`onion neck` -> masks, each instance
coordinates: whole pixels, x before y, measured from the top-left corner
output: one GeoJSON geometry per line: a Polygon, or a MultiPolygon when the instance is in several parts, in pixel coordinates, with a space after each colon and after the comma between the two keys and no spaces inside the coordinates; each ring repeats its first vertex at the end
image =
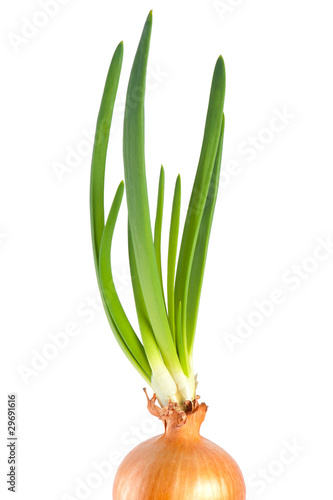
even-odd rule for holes
{"type": "Polygon", "coordinates": [[[146,390],[144,389],[147,399],[149,412],[164,422],[165,430],[164,437],[172,439],[173,438],[177,439],[181,438],[200,439],[200,427],[205,418],[208,407],[205,403],[198,404],[199,395],[192,400],[186,400],[183,406],[175,402],[169,401],[168,405],[162,408],[155,404],[157,397],[155,393],[151,399],[150,399],[146,390]]]}
{"type": "Polygon", "coordinates": [[[200,438],[200,429],[203,422],[205,418],[208,407],[205,403],[202,403],[190,412],[185,412],[185,421],[181,421],[177,412],[172,412],[169,418],[165,419],[165,431],[164,435],[166,438],[177,439],[191,439],[191,440],[200,438]]]}

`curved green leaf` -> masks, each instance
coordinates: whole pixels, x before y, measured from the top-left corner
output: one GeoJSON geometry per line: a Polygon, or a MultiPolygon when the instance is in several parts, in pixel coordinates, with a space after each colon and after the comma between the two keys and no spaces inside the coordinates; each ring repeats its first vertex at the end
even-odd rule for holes
{"type": "MultiPolygon", "coordinates": [[[[93,251],[97,279],[100,290],[104,308],[109,323],[118,343],[127,357],[147,382],[150,383],[151,370],[141,346],[134,340],[139,352],[138,359],[134,356],[120,332],[108,307],[106,298],[103,293],[103,286],[101,280],[99,269],[99,259],[102,237],[105,223],[104,202],[104,187],[106,158],[113,112],[119,81],[123,56],[123,43],[121,42],[116,49],[110,65],[104,89],[97,121],[92,160],[90,186],[90,206],[91,228],[93,251]]],[[[118,188],[118,197],[122,197],[123,186],[118,188]]]]}
{"type": "Polygon", "coordinates": [[[96,272],[98,278],[98,259],[100,244],[104,228],[105,215],[104,210],[104,189],[105,167],[110,130],[114,106],[121,70],[123,55],[123,43],[121,42],[116,49],[109,68],[98,116],[92,158],[90,188],[90,206],[91,228],[93,250],[96,272]]]}
{"type": "Polygon", "coordinates": [[[110,315],[111,321],[110,323],[116,338],[121,348],[128,358],[145,379],[149,381],[151,376],[151,369],[143,346],[133,329],[125,313],[121,304],[114,284],[111,265],[111,249],[113,234],[121,203],[125,185],[121,182],[114,198],[103,233],[100,246],[99,263],[99,271],[102,295],[110,315]]]}
{"type": "Polygon", "coordinates": [[[130,228],[128,223],[128,248],[130,267],[133,291],[135,302],[138,320],[140,328],[142,339],[148,360],[153,368],[162,362],[161,355],[152,329],[140,284],[135,258],[131,233],[130,228]]]}

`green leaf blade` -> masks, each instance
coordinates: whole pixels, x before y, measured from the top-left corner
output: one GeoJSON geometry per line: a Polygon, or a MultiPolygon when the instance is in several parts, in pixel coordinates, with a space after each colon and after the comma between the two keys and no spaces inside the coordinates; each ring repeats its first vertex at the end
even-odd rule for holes
{"type": "Polygon", "coordinates": [[[163,166],[161,166],[158,193],[156,215],[155,219],[154,236],[154,244],[156,260],[161,284],[162,292],[163,290],[162,264],[161,261],[161,249],[162,227],[163,212],[164,196],[164,192],[165,178],[163,166]]]}
{"type": "Polygon", "coordinates": [[[110,130],[115,102],[119,81],[123,57],[123,43],[121,42],[115,50],[109,69],[104,89],[97,121],[93,151],[91,168],[90,191],[90,206],[91,232],[95,265],[97,275],[98,277],[98,260],[100,245],[104,228],[105,219],[104,208],[104,189],[105,167],[110,130]]]}
{"type": "Polygon", "coordinates": [[[180,175],[178,175],[175,186],[174,193],[171,216],[169,235],[168,256],[167,279],[167,290],[168,312],[170,327],[175,340],[176,331],[175,316],[174,297],[175,275],[176,264],[180,217],[181,199],[181,182],[180,175]]]}
{"type": "Polygon", "coordinates": [[[181,372],[181,368],[169,326],[159,274],[152,234],[150,218],[145,167],[144,134],[144,102],[147,65],[152,24],[152,16],[150,12],[145,24],[134,61],[129,81],[126,100],[124,123],[123,149],[126,193],[129,221],[136,263],[141,286],[150,321],[164,361],[171,373],[181,372]]]}
{"type": "MultiPolygon", "coordinates": [[[[225,90],[225,72],[224,63],[221,55],[217,61],[215,67],[211,87],[202,147],[185,222],[182,238],[177,267],[175,289],[175,306],[182,302],[183,313],[185,316],[185,326],[187,323],[186,315],[187,313],[188,293],[191,269],[198,234],[213,171],[219,142],[223,116],[223,110],[225,90]]],[[[186,336],[186,330],[182,333],[186,336]]],[[[177,348],[182,348],[177,345],[177,348]]]]}
{"type": "Polygon", "coordinates": [[[190,369],[189,366],[189,361],[187,343],[187,337],[184,332],[185,323],[184,321],[185,319],[181,301],[179,302],[177,311],[176,316],[176,332],[178,353],[182,368],[186,376],[189,376],[190,369]]]}
{"type": "Polygon", "coordinates": [[[190,356],[192,355],[195,333],[197,319],[204,272],[210,235],[213,217],[215,208],[219,185],[219,181],[221,165],[223,143],[224,127],[224,118],[223,120],[221,133],[212,176],[207,196],[204,210],[199,229],[191,270],[188,294],[186,321],[187,348],[190,356]]]}
{"type": "Polygon", "coordinates": [[[154,337],[142,291],[140,284],[135,257],[131,232],[129,224],[128,225],[128,250],[130,266],[132,285],[136,308],[138,320],[142,337],[143,343],[144,344],[148,359],[154,362],[155,360],[155,355],[158,350],[158,347],[154,337]]]}
{"type": "Polygon", "coordinates": [[[146,379],[150,380],[151,373],[151,369],[143,346],[133,329],[125,313],[121,304],[114,284],[111,263],[111,250],[113,234],[121,203],[124,189],[123,181],[119,186],[112,204],[102,237],[100,246],[99,263],[99,272],[102,295],[112,321],[113,330],[118,342],[129,359],[140,372],[146,374],[146,379]]]}
{"type": "MultiPolygon", "coordinates": [[[[90,191],[90,209],[91,231],[93,251],[96,273],[103,304],[108,321],[118,343],[126,356],[147,382],[150,383],[151,370],[139,345],[138,348],[141,353],[141,363],[138,361],[129,348],[118,328],[111,313],[104,295],[99,269],[100,259],[100,250],[105,223],[104,202],[104,190],[105,168],[110,131],[115,101],[118,88],[123,57],[123,43],[121,42],[116,49],[112,58],[108,72],[97,120],[93,151],[91,168],[90,191]]],[[[123,195],[119,194],[124,187],[118,189],[118,197],[123,195]]]]}

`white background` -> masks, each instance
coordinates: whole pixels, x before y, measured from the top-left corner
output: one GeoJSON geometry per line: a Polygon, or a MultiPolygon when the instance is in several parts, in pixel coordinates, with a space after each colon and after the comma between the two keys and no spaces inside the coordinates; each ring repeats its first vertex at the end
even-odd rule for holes
{"type": "MultiPolygon", "coordinates": [[[[226,128],[221,181],[208,256],[196,337],[195,366],[199,376],[199,393],[210,408],[201,433],[226,449],[239,462],[247,482],[248,499],[284,500],[330,498],[332,463],[332,334],[333,250],[317,246],[333,239],[332,152],[332,39],[330,2],[245,0],[205,1],[62,1],[52,16],[43,14],[42,1],[20,0],[1,3],[1,181],[0,186],[1,332],[1,499],[6,492],[6,393],[18,393],[18,500],[111,499],[115,466],[134,444],[161,431],[161,425],[148,417],[142,388],[144,384],[116,344],[98,300],[90,240],[89,201],[90,135],[94,128],[108,66],[117,43],[124,39],[124,62],[109,152],[106,201],[108,206],[123,175],[121,150],[122,104],[132,62],[146,16],[152,7],[154,12],[146,106],[147,167],[151,209],[155,209],[159,166],[162,162],[166,171],[164,249],[166,244],[173,187],[178,172],[182,175],[184,216],[199,154],[211,78],[216,58],[223,53],[227,70],[226,128]],[[70,330],[74,322],[75,336],[67,337],[68,345],[32,373],[34,358],[52,344],[50,335],[70,330]],[[96,470],[103,461],[109,476],[102,479],[96,470]],[[266,308],[266,318],[258,310],[258,302],[266,308]],[[257,145],[248,152],[248,142],[255,140],[257,145]],[[272,119],[280,113],[285,115],[284,121],[272,119]],[[281,302],[272,304],[271,294],[281,302]]],[[[120,296],[132,318],[133,308],[128,277],[124,204],[116,233],[116,242],[112,258],[120,296]]]]}

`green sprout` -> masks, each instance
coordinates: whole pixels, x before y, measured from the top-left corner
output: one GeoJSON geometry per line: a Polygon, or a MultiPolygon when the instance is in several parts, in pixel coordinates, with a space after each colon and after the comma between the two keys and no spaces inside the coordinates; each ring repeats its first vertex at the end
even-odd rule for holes
{"type": "Polygon", "coordinates": [[[178,259],[177,254],[180,218],[181,192],[180,176],[176,179],[170,225],[167,265],[167,295],[164,291],[161,257],[161,242],[164,196],[164,170],[161,166],[154,234],[152,229],[147,190],[145,155],[144,107],[147,65],[152,25],[151,11],[146,21],[133,64],[127,90],[123,136],[123,151],[125,182],[121,182],[117,190],[106,221],[104,210],[104,186],[106,158],[111,124],[123,58],[123,43],[119,44],[113,56],[107,77],[97,122],[91,170],[90,204],[93,251],[98,284],[109,323],[118,343],[129,360],[155,392],[161,405],[166,406],[170,400],[184,406],[186,400],[193,400],[196,395],[196,380],[193,369],[193,349],[200,298],[209,239],[218,190],[223,142],[224,122],[223,108],[225,89],[225,70],[222,56],[217,59],[212,81],[202,147],[182,235],[178,259]],[[140,337],[135,332],[120,302],[114,282],[111,263],[111,248],[113,235],[125,187],[128,212],[128,252],[132,284],[140,332],[140,337]]]}

